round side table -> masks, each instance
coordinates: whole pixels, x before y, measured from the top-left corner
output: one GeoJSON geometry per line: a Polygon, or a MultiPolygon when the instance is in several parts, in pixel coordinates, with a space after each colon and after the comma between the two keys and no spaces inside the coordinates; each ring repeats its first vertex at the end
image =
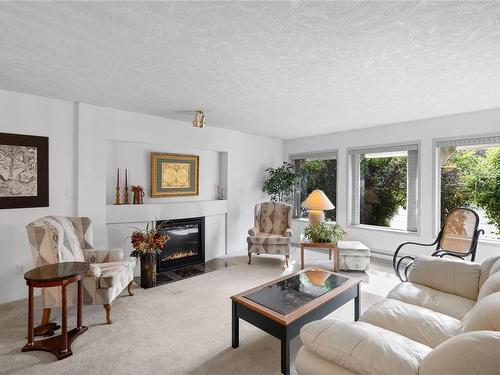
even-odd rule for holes
{"type": "Polygon", "coordinates": [[[87,327],[82,325],[83,286],[82,281],[86,276],[89,269],[89,264],[84,262],[67,262],[45,265],[31,270],[23,275],[29,288],[28,305],[28,342],[22,349],[23,352],[30,351],[44,351],[51,352],[60,360],[72,355],[71,344],[77,337],[88,329],[87,327]],[[62,302],[61,311],[62,311],[61,334],[46,339],[34,341],[34,302],[33,289],[36,287],[40,288],[53,287],[61,286],[62,302]],[[67,294],[66,287],[73,282],[78,282],[77,311],[77,327],[68,332],[67,327],[67,294]]]}

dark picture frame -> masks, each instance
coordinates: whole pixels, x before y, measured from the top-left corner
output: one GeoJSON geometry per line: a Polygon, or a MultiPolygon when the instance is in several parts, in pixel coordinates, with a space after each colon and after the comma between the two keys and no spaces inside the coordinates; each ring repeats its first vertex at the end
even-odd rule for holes
{"type": "Polygon", "coordinates": [[[151,152],[151,198],[199,195],[199,156],[195,155],[177,154],[151,152]]]}
{"type": "MultiPolygon", "coordinates": [[[[24,196],[14,196],[14,192],[12,196],[0,195],[0,209],[26,208],[37,207],[49,207],[49,141],[48,137],[6,133],[0,133],[0,150],[6,150],[11,146],[17,146],[21,148],[25,148],[36,149],[36,177],[31,179],[36,179],[36,195],[24,196]]],[[[2,151],[2,155],[0,155],[0,162],[4,161],[3,170],[0,176],[0,184],[8,184],[13,175],[8,171],[9,165],[9,159],[13,156],[7,155],[5,151],[2,151]]],[[[20,160],[18,164],[23,165],[24,160],[20,160]]]]}

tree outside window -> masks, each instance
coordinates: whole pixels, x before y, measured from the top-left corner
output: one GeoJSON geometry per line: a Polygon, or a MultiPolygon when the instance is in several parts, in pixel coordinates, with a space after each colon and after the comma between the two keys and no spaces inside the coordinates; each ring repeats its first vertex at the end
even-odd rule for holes
{"type": "Polygon", "coordinates": [[[397,229],[406,229],[407,183],[407,156],[375,157],[364,157],[360,163],[360,184],[361,188],[360,199],[360,224],[390,227],[397,229]]]}
{"type": "Polygon", "coordinates": [[[456,207],[468,207],[474,209],[480,217],[480,224],[479,228],[485,231],[484,238],[492,240],[500,240],[500,146],[469,146],[465,147],[440,147],[441,173],[440,179],[441,185],[441,206],[440,215],[442,224],[451,210],[456,207]]]}
{"type": "Polygon", "coordinates": [[[418,231],[418,190],[419,148],[418,144],[393,144],[391,145],[374,146],[361,149],[352,149],[348,151],[351,171],[350,177],[351,197],[351,225],[367,225],[415,232],[418,231]]]}

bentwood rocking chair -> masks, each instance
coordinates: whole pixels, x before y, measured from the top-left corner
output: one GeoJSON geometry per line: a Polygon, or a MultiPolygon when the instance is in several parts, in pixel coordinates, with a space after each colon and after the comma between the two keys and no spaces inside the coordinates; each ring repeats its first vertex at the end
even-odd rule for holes
{"type": "Polygon", "coordinates": [[[397,276],[402,281],[406,281],[408,271],[416,256],[409,255],[403,256],[398,260],[398,254],[402,247],[406,245],[431,246],[437,245],[435,251],[430,255],[438,257],[450,256],[462,259],[471,255],[471,261],[475,260],[477,246],[479,235],[485,232],[481,229],[478,230],[479,220],[477,213],[470,209],[466,208],[455,208],[448,215],[443,226],[436,239],[433,243],[427,244],[412,242],[407,242],[400,245],[396,250],[393,257],[393,267],[397,276]]]}

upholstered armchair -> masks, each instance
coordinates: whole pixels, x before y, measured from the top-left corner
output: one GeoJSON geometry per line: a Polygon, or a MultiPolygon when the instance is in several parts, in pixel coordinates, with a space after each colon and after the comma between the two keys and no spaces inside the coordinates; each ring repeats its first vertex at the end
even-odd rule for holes
{"type": "Polygon", "coordinates": [[[284,255],[287,268],[289,258],[292,233],[291,227],[292,223],[292,207],[287,204],[275,202],[264,202],[256,205],[254,215],[254,227],[248,231],[249,236],[247,236],[249,264],[251,264],[251,257],[252,253],[259,254],[265,254],[284,255]]]}
{"type": "MultiPolygon", "coordinates": [[[[91,263],[89,273],[83,282],[83,301],[85,305],[96,304],[102,304],[106,312],[107,323],[111,325],[111,303],[127,286],[129,295],[133,295],[131,289],[136,258],[124,258],[122,249],[98,250],[93,248],[93,238],[91,220],[86,217],[47,216],[30,223],[26,228],[34,262],[37,267],[54,263],[78,261],[91,263]]],[[[60,287],[53,287],[49,288],[42,288],[41,294],[43,307],[42,321],[37,334],[45,334],[56,328],[54,323],[49,324],[51,308],[61,306],[61,294],[60,287]]],[[[68,285],[68,303],[75,305],[77,296],[76,283],[68,285]]]]}

